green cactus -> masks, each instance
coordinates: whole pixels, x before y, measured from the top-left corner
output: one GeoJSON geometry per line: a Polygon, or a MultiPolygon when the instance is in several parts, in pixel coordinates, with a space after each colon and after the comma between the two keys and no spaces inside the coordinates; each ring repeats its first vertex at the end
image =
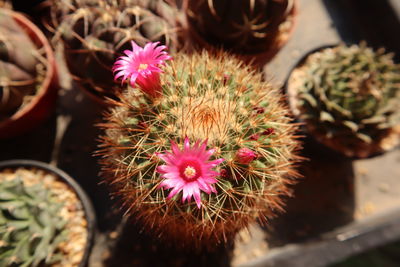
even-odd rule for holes
{"type": "Polygon", "coordinates": [[[10,117],[29,102],[36,93],[45,75],[45,65],[41,56],[42,52],[37,48],[23,28],[19,26],[10,14],[11,11],[7,11],[0,9],[0,120],[10,117]]]}
{"type": "Polygon", "coordinates": [[[53,263],[57,263],[63,255],[59,254],[56,247],[63,241],[65,241],[67,230],[63,228],[66,222],[60,215],[60,210],[64,203],[54,202],[54,194],[50,191],[41,183],[30,186],[25,185],[19,176],[14,179],[1,181],[0,186],[0,266],[43,266],[43,264],[49,265],[53,263]]]}
{"type": "Polygon", "coordinates": [[[294,0],[247,0],[243,1],[221,0],[189,0],[188,4],[187,15],[191,29],[201,36],[205,40],[212,45],[217,46],[221,46],[234,52],[240,54],[255,54],[262,53],[270,49],[275,49],[276,43],[288,37],[285,35],[292,26],[292,15],[294,0]]]}
{"type": "Polygon", "coordinates": [[[384,49],[374,50],[363,44],[348,46],[342,45],[331,48],[327,48],[310,55],[302,65],[293,72],[289,81],[289,94],[293,95],[295,111],[300,118],[305,121],[308,129],[322,142],[331,147],[342,152],[348,156],[365,157],[391,148],[398,142],[400,131],[400,66],[394,63],[392,54],[385,54],[384,49]]]}
{"type": "MultiPolygon", "coordinates": [[[[101,125],[107,133],[101,139],[101,162],[106,180],[111,186],[114,194],[122,197],[127,214],[134,214],[141,219],[147,229],[152,229],[171,243],[199,246],[204,243],[210,248],[231,238],[238,230],[252,222],[258,217],[265,219],[273,215],[282,208],[281,197],[288,194],[287,184],[292,183],[296,173],[292,164],[300,159],[294,154],[299,145],[294,135],[297,126],[290,123],[287,110],[282,104],[278,91],[262,80],[261,74],[253,72],[250,67],[223,53],[213,57],[204,52],[203,54],[186,55],[176,54],[171,64],[167,64],[161,77],[162,95],[155,99],[136,89],[127,89],[105,119],[105,123],[101,125]],[[168,201],[168,190],[160,188],[161,178],[156,169],[163,163],[158,154],[167,151],[171,151],[171,141],[176,141],[181,148],[186,137],[192,141],[207,140],[208,148],[216,150],[212,158],[225,159],[215,170],[219,173],[216,185],[216,193],[208,194],[201,192],[202,205],[200,209],[194,201],[182,203],[182,192],[168,201]]],[[[186,168],[185,173],[193,178],[193,168],[186,168]]]]}
{"type": "Polygon", "coordinates": [[[64,55],[69,69],[75,81],[81,86],[100,98],[107,97],[115,98],[115,92],[120,90],[120,85],[114,82],[111,67],[114,61],[122,52],[130,47],[130,41],[133,40],[141,46],[150,41],[158,41],[169,46],[172,51],[178,48],[177,35],[178,28],[175,23],[175,16],[176,8],[162,0],[153,0],[149,1],[141,0],[103,0],[99,1],[87,0],[51,0],[52,24],[56,31],[54,40],[57,41],[61,37],[64,47],[64,55]]]}

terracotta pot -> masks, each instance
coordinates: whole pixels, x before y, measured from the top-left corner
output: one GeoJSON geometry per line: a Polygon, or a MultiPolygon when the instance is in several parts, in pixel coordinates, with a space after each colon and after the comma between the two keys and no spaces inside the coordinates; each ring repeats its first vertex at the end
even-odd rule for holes
{"type": "Polygon", "coordinates": [[[340,153],[350,158],[356,159],[376,156],[390,150],[399,145],[400,141],[400,125],[382,133],[380,137],[368,144],[354,143],[353,140],[341,138],[329,138],[322,134],[318,128],[318,127],[300,119],[301,111],[298,104],[298,90],[296,84],[300,82],[300,78],[297,78],[301,72],[301,68],[309,57],[314,54],[324,50],[334,48],[338,46],[338,44],[334,45],[326,45],[312,50],[304,55],[291,70],[286,80],[284,87],[285,92],[290,109],[294,117],[298,119],[304,126],[303,128],[305,132],[309,134],[317,141],[330,149],[340,153]]]}
{"type": "Polygon", "coordinates": [[[4,120],[0,121],[0,138],[9,138],[23,133],[37,126],[47,118],[55,108],[58,88],[59,87],[54,54],[50,45],[42,32],[29,20],[22,14],[6,9],[1,9],[1,12],[12,16],[17,23],[24,29],[34,43],[39,48],[44,48],[47,61],[47,71],[38,94],[23,108],[19,110],[10,117],[4,120]]]}
{"type": "Polygon", "coordinates": [[[86,230],[87,228],[87,236],[83,255],[78,267],[83,267],[87,266],[89,258],[94,241],[94,237],[96,230],[96,218],[94,209],[89,198],[81,187],[73,178],[63,171],[53,166],[46,163],[33,160],[28,160],[22,159],[20,160],[12,160],[4,161],[0,162],[0,170],[7,169],[17,169],[22,167],[39,169],[44,171],[47,173],[54,174],[59,180],[67,185],[74,192],[81,203],[83,208],[84,214],[85,219],[87,223],[86,230]]]}
{"type": "MultiPolygon", "coordinates": [[[[261,53],[247,54],[241,54],[233,52],[231,53],[241,60],[248,64],[250,64],[256,68],[261,68],[272,59],[287,42],[290,38],[293,32],[296,25],[297,20],[296,20],[298,12],[298,0],[293,0],[293,6],[288,15],[291,19],[291,24],[289,28],[285,31],[280,33],[278,31],[273,42],[267,45],[266,43],[265,51],[261,53]]],[[[218,47],[214,46],[206,41],[195,29],[195,27],[191,26],[190,20],[186,12],[184,24],[188,30],[187,29],[187,34],[191,44],[190,46],[195,49],[202,48],[212,51],[217,51],[218,47]]],[[[183,9],[187,9],[188,2],[186,0],[183,6],[183,9]]]]}

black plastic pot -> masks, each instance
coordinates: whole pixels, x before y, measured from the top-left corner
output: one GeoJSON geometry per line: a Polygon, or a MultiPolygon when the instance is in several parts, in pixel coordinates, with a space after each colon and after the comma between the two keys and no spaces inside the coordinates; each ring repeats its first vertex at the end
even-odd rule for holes
{"type": "Polygon", "coordinates": [[[32,167],[43,170],[47,172],[55,174],[58,178],[70,186],[77,195],[81,202],[84,208],[85,218],[87,222],[87,230],[88,234],[84,253],[83,257],[79,265],[79,267],[87,266],[92,247],[93,247],[95,231],[96,227],[96,219],[95,212],[91,203],[87,195],[80,186],[73,178],[63,171],[53,166],[46,163],[33,160],[18,159],[16,160],[9,160],[0,162],[0,170],[7,168],[32,167]]]}

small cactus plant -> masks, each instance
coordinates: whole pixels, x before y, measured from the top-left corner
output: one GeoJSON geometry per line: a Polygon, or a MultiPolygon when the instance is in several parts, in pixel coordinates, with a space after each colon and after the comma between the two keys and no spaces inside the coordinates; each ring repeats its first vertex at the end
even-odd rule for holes
{"type": "Polygon", "coordinates": [[[29,37],[24,29],[16,23],[10,12],[6,12],[0,8],[0,120],[10,117],[23,107],[28,104],[35,95],[44,79],[46,70],[45,64],[45,60],[43,56],[43,51],[38,50],[36,46],[29,37]]]}
{"type": "Polygon", "coordinates": [[[400,66],[394,63],[392,54],[386,54],[384,49],[374,50],[367,47],[365,43],[350,46],[342,45],[331,48],[326,48],[309,55],[303,63],[293,71],[288,82],[288,90],[295,115],[304,120],[309,131],[323,143],[332,148],[341,152],[350,157],[366,157],[390,149],[398,143],[400,134],[400,66]]]}
{"type": "Polygon", "coordinates": [[[293,25],[294,7],[294,0],[246,0],[242,1],[220,0],[188,0],[187,15],[190,31],[195,37],[196,35],[213,46],[226,48],[235,54],[248,55],[255,61],[260,60],[260,53],[275,53],[286,41],[293,25]]]}
{"type": "Polygon", "coordinates": [[[48,265],[58,262],[62,256],[57,249],[58,245],[62,242],[66,240],[66,231],[65,227],[66,221],[60,215],[63,204],[55,201],[53,193],[44,187],[43,184],[37,184],[33,186],[25,186],[20,177],[12,180],[2,181],[0,185],[0,266],[41,266],[44,264],[48,265]]]}
{"type": "Polygon", "coordinates": [[[101,163],[104,175],[114,194],[120,196],[128,214],[134,214],[143,221],[145,229],[151,229],[169,241],[179,244],[199,246],[205,244],[210,247],[230,239],[238,230],[247,225],[258,217],[264,219],[273,215],[282,208],[281,197],[289,193],[287,185],[293,182],[297,175],[293,167],[299,159],[295,152],[300,145],[294,135],[297,126],[290,123],[287,110],[282,104],[277,90],[261,80],[261,74],[255,73],[247,66],[225,53],[213,56],[206,53],[190,55],[178,54],[162,68],[165,60],[171,59],[153,45],[153,52],[135,46],[129,57],[123,57],[116,64],[117,76],[146,78],[154,65],[143,66],[140,61],[153,62],[160,70],[153,75],[159,75],[158,86],[139,85],[140,90],[128,88],[105,117],[105,121],[101,126],[105,131],[100,144],[101,163]],[[152,55],[159,53],[152,61],[145,59],[145,53],[152,55]],[[157,94],[149,93],[148,88],[156,88],[157,94]]]}
{"type": "Polygon", "coordinates": [[[82,262],[88,237],[87,230],[87,223],[81,202],[76,194],[67,184],[54,174],[39,168],[30,167],[8,166],[3,163],[0,173],[0,266],[78,266],[82,262]]]}
{"type": "Polygon", "coordinates": [[[158,41],[174,49],[178,48],[177,35],[177,27],[174,20],[175,7],[162,0],[119,0],[115,1],[105,0],[100,1],[86,0],[81,1],[75,0],[51,0],[51,15],[52,19],[50,23],[55,29],[54,42],[61,38],[64,48],[64,54],[67,65],[75,81],[82,87],[86,89],[99,100],[105,97],[115,98],[116,91],[120,89],[119,85],[113,81],[111,67],[116,56],[120,56],[128,47],[132,40],[141,45],[151,41],[158,41]]]}

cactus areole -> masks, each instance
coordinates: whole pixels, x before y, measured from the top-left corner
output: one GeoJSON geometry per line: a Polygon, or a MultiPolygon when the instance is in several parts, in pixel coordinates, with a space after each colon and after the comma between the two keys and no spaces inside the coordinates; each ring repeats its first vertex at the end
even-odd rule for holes
{"type": "Polygon", "coordinates": [[[105,117],[105,122],[100,125],[106,132],[101,138],[99,154],[103,156],[101,160],[103,174],[113,193],[120,197],[127,214],[134,214],[143,224],[145,229],[153,231],[173,243],[194,246],[205,244],[210,248],[221,242],[231,239],[236,232],[259,217],[263,219],[271,216],[282,207],[281,197],[289,192],[287,186],[298,176],[292,165],[300,160],[296,154],[299,144],[294,135],[297,126],[292,123],[276,89],[261,80],[261,76],[227,54],[211,56],[207,53],[188,55],[178,54],[172,59],[164,52],[166,47],[148,44],[142,50],[134,45],[132,51],[125,53],[131,56],[122,60],[135,61],[123,64],[136,67],[130,72],[117,62],[114,69],[118,78],[128,81],[132,87],[128,87],[105,117]],[[161,60],[152,67],[157,69],[159,93],[154,95],[139,82],[136,73],[142,71],[141,65],[149,64],[143,50],[150,49],[146,52],[161,60]]]}

